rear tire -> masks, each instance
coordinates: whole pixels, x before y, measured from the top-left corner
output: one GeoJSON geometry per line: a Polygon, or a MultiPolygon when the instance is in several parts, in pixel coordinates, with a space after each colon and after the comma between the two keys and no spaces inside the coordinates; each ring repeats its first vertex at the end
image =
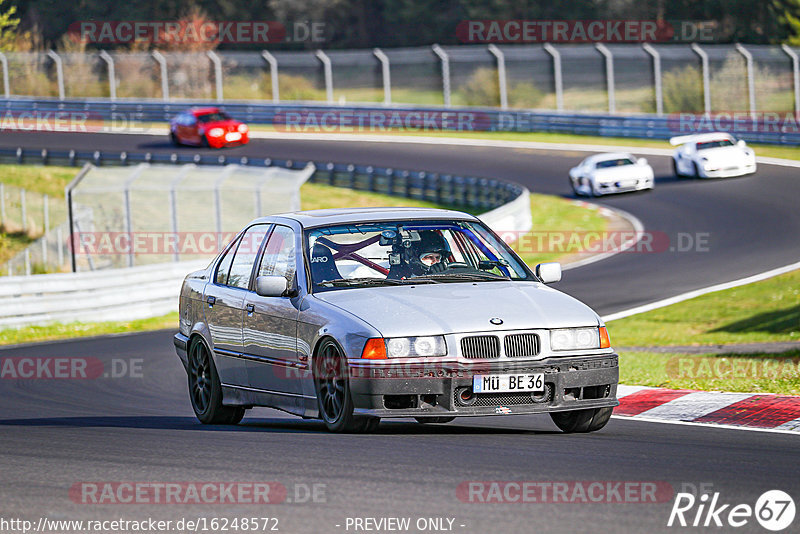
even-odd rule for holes
{"type": "Polygon", "coordinates": [[[565,412],[554,412],[550,413],[551,418],[558,428],[567,433],[581,433],[597,431],[603,428],[608,422],[614,408],[609,407],[607,408],[599,408],[567,411],[565,412]]]}
{"type": "Polygon", "coordinates": [[[334,341],[327,339],[319,346],[314,361],[314,381],[320,415],[329,431],[341,433],[370,432],[374,431],[380,422],[379,418],[359,416],[354,415],[354,407],[349,387],[348,370],[345,356],[334,341]]]}
{"type": "Polygon", "coordinates": [[[188,383],[191,403],[196,416],[202,424],[222,424],[235,425],[241,421],[245,413],[245,409],[240,407],[222,406],[222,393],[219,377],[209,350],[205,344],[197,337],[190,347],[189,356],[188,383]]]}

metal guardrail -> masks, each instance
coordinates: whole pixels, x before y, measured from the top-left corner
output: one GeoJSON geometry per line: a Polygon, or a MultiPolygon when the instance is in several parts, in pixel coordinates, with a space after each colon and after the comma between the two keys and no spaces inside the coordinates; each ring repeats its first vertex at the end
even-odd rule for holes
{"type": "MultiPolygon", "coordinates": [[[[309,180],[310,182],[430,201],[439,204],[472,208],[478,210],[490,210],[501,206],[520,196],[526,189],[520,185],[496,179],[361,165],[313,161],[316,170],[309,180]]],[[[274,165],[297,170],[305,168],[309,161],[242,157],[231,158],[225,155],[211,155],[168,153],[149,153],[32,149],[19,148],[0,148],[0,162],[27,164],[48,164],[77,166],[87,162],[97,165],[129,165],[141,163],[158,163],[212,165],[235,164],[254,166],[267,166],[274,165]]]]}
{"type": "Polygon", "coordinates": [[[197,261],[151,265],[138,267],[81,273],[61,273],[16,277],[0,278],[0,328],[16,327],[33,324],[42,324],[55,322],[132,320],[163,315],[176,309],[181,284],[187,273],[204,267],[208,261],[197,261]]]}
{"type": "MultiPolygon", "coordinates": [[[[626,116],[594,113],[577,114],[523,110],[518,111],[489,108],[419,107],[398,105],[386,106],[374,105],[342,106],[308,103],[294,105],[247,102],[226,102],[222,108],[236,118],[252,124],[271,125],[291,131],[308,131],[308,114],[314,114],[314,121],[328,120],[331,130],[354,128],[369,130],[372,117],[382,118],[380,124],[400,123],[406,127],[419,128],[422,133],[427,129],[490,132],[543,132],[630,138],[663,139],[694,132],[694,128],[710,131],[721,129],[749,142],[800,146],[800,130],[797,119],[786,121],[784,114],[776,119],[757,118],[755,123],[745,117],[737,119],[711,116],[704,123],[702,115],[690,115],[685,124],[680,114],[666,115],[646,114],[626,116]]],[[[0,115],[37,114],[47,122],[47,114],[74,113],[79,117],[77,127],[66,117],[63,131],[75,131],[82,128],[113,131],[116,123],[119,129],[135,132],[137,122],[141,131],[142,123],[165,122],[188,107],[218,105],[208,101],[163,102],[151,101],[67,100],[13,97],[0,100],[0,115]],[[86,120],[100,123],[85,126],[86,120]]],[[[311,131],[327,131],[328,125],[310,126],[311,131]]],[[[43,128],[57,130],[57,125],[46,124],[43,128]]]]}

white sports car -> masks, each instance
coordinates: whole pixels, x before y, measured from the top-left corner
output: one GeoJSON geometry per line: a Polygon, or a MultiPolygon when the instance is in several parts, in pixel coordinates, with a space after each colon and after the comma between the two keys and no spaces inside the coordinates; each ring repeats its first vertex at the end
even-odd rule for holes
{"type": "Polygon", "coordinates": [[[674,137],[670,139],[670,144],[678,146],[673,155],[673,169],[677,177],[716,178],[738,176],[755,173],[756,169],[755,155],[752,149],[746,145],[744,140],[737,140],[729,134],[722,132],[707,133],[674,137]]]}
{"type": "Polygon", "coordinates": [[[595,196],[654,188],[654,175],[653,170],[645,158],[638,158],[628,153],[605,153],[590,156],[583,160],[580,164],[569,171],[569,178],[572,189],[576,195],[595,196]]]}

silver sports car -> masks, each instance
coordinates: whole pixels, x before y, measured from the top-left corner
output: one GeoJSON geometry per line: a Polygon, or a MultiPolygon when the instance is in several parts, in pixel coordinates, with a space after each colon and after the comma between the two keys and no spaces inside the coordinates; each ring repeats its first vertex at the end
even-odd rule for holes
{"type": "Polygon", "coordinates": [[[308,211],[264,217],[251,222],[206,269],[187,275],[180,295],[180,332],[173,337],[176,350],[187,372],[190,400],[200,422],[211,424],[237,424],[252,406],[269,406],[306,418],[321,418],[331,431],[373,431],[381,418],[414,418],[421,423],[446,423],[456,417],[548,413],[563,432],[592,432],[605,426],[617,401],[618,361],[601,318],[584,303],[544,285],[561,279],[561,266],[556,263],[539,263],[534,272],[477,217],[455,211],[411,208],[364,208],[360,209],[308,211]]]}

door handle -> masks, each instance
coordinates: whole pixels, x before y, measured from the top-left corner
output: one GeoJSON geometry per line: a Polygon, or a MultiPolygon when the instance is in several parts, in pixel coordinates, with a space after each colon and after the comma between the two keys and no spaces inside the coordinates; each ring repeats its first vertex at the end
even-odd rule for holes
{"type": "Polygon", "coordinates": [[[206,300],[209,305],[209,306],[213,306],[215,304],[216,300],[216,298],[215,297],[210,295],[211,296],[208,296],[206,300]]]}
{"type": "Polygon", "coordinates": [[[254,311],[254,305],[252,304],[247,304],[246,306],[246,310],[248,314],[252,314],[254,311]]]}

